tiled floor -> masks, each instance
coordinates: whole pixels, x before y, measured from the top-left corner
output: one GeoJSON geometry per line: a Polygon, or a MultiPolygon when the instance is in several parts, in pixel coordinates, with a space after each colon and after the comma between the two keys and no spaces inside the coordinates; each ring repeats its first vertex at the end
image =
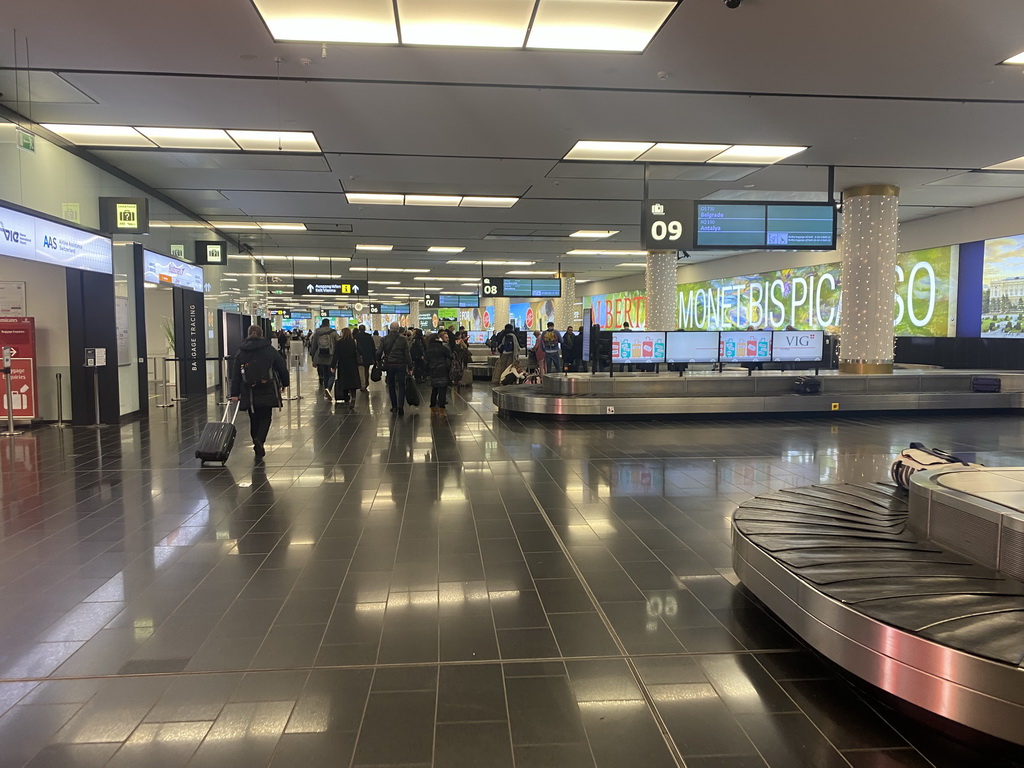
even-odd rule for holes
{"type": "Polygon", "coordinates": [[[199,470],[191,455],[199,428],[217,406],[195,401],[119,428],[38,429],[0,445],[0,767],[396,766],[556,768],[748,768],[1014,765],[1011,757],[972,751],[888,709],[808,651],[738,586],[730,567],[729,518],[737,503],[764,490],[831,480],[881,479],[893,454],[913,439],[968,453],[991,465],[1024,465],[1021,419],[1014,415],[561,424],[498,418],[487,386],[477,384],[439,420],[422,407],[392,418],[380,384],[351,411],[333,409],[309,392],[276,416],[266,465],[254,468],[243,415],[238,445],[226,469],[199,470]]]}

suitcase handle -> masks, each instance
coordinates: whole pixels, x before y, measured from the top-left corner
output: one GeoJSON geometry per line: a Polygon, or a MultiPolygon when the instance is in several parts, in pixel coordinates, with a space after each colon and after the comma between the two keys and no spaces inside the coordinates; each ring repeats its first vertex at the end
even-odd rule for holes
{"type": "Polygon", "coordinates": [[[239,410],[239,402],[236,400],[229,400],[226,406],[222,422],[227,423],[234,424],[234,422],[239,410]]]}

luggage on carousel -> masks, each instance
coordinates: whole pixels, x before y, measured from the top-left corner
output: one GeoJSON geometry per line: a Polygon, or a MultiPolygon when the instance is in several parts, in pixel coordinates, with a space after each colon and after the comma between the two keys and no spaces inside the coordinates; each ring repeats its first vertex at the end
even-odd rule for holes
{"type": "Polygon", "coordinates": [[[921,443],[912,442],[908,448],[901,451],[891,466],[890,474],[895,483],[905,490],[909,490],[910,478],[915,472],[930,469],[934,469],[951,464],[961,464],[965,466],[975,466],[960,458],[940,449],[929,448],[921,443]]]}
{"type": "Polygon", "coordinates": [[[1001,392],[1001,379],[998,377],[982,376],[974,376],[971,380],[971,391],[976,392],[997,393],[1001,392]]]}
{"type": "Polygon", "coordinates": [[[239,406],[237,400],[227,404],[222,421],[206,423],[199,440],[195,453],[196,458],[200,459],[201,467],[208,461],[225,463],[230,455],[236,435],[236,430],[234,422],[239,406]]]}
{"type": "Polygon", "coordinates": [[[812,376],[803,376],[796,379],[794,383],[794,392],[801,395],[818,394],[821,389],[821,384],[820,380],[812,376]]]}

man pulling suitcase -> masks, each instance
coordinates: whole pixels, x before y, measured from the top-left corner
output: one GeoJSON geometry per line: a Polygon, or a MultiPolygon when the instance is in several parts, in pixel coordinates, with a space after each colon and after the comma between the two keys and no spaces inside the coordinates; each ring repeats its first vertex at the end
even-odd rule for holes
{"type": "Polygon", "coordinates": [[[250,429],[256,461],[262,460],[266,453],[265,444],[271,423],[273,409],[282,406],[282,391],[290,385],[288,366],[281,355],[264,336],[262,328],[256,324],[249,328],[247,339],[241,344],[233,365],[231,380],[231,401],[239,401],[239,407],[249,413],[250,429]]]}

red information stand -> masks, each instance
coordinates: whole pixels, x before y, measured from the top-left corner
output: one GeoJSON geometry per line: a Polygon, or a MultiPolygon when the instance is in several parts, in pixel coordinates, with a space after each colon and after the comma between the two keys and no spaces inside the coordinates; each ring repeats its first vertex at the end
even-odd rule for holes
{"type": "MultiPolygon", "coordinates": [[[[16,420],[30,420],[39,418],[34,318],[16,317],[0,317],[0,347],[11,347],[14,351],[12,355],[11,389],[13,404],[13,415],[16,420]]],[[[0,382],[0,418],[6,419],[10,405],[7,400],[6,382],[0,382]]]]}

